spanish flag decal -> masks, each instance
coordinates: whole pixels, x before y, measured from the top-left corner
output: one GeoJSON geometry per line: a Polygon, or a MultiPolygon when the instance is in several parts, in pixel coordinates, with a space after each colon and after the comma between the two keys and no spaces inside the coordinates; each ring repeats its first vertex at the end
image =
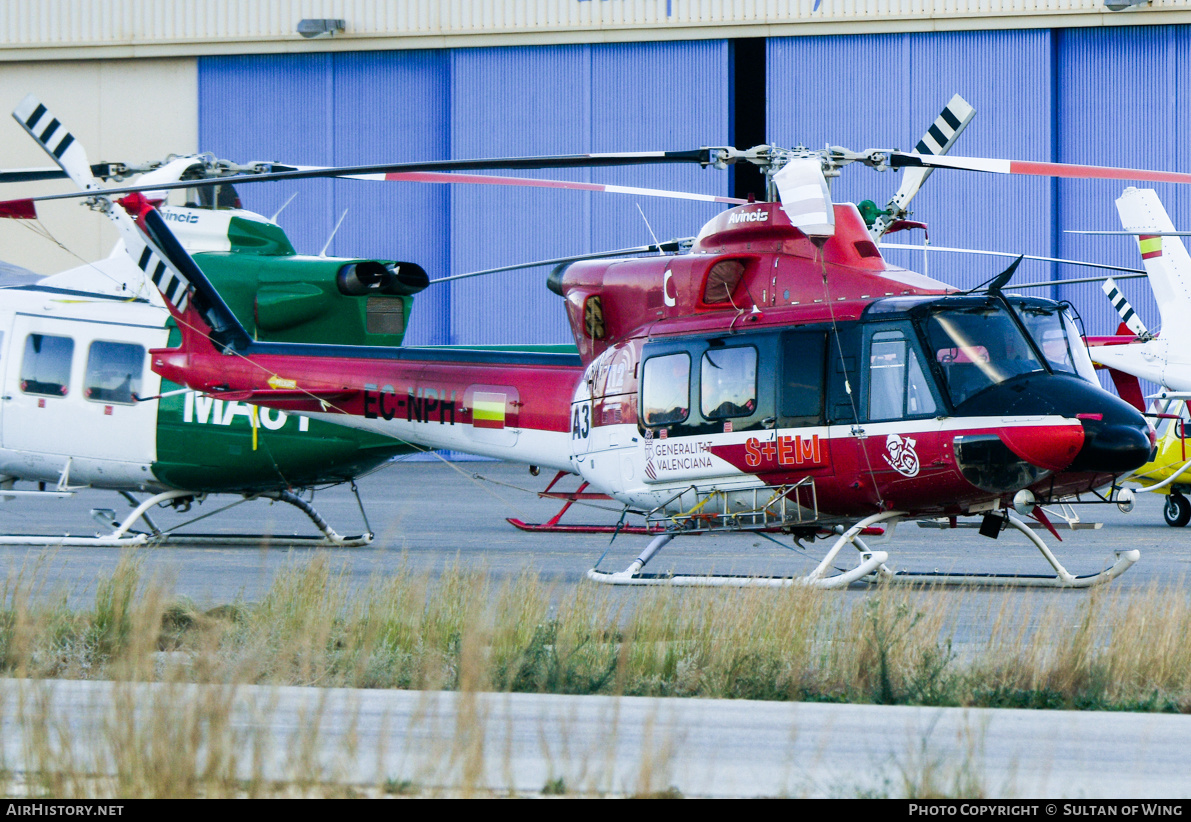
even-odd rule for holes
{"type": "Polygon", "coordinates": [[[474,428],[503,429],[505,424],[506,395],[502,393],[478,392],[473,393],[472,404],[472,423],[474,428]]]}
{"type": "Polygon", "coordinates": [[[1162,236],[1140,235],[1138,240],[1142,258],[1147,259],[1162,256],[1162,236]]]}

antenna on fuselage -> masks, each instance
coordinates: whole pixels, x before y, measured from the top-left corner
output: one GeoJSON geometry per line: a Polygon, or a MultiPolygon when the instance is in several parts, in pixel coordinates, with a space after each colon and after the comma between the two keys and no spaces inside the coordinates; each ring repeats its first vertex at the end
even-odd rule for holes
{"type": "Polygon", "coordinates": [[[293,200],[297,196],[297,192],[294,192],[272,216],[270,221],[275,223],[282,212],[293,200]]]}
{"type": "Polygon", "coordinates": [[[639,203],[635,203],[635,204],[645,223],[653,241],[653,245],[661,247],[656,235],[653,231],[639,203]]]}
{"type": "Polygon", "coordinates": [[[339,229],[346,216],[348,209],[345,209],[339,220],[332,231],[326,243],[320,252],[319,257],[326,257],[326,253],[335,235],[339,229]]]}
{"type": "Polygon", "coordinates": [[[1008,268],[993,278],[964,293],[971,294],[981,290],[985,290],[992,294],[998,294],[1001,290],[1009,281],[1024,258],[1024,255],[1019,255],[1008,268]]]}

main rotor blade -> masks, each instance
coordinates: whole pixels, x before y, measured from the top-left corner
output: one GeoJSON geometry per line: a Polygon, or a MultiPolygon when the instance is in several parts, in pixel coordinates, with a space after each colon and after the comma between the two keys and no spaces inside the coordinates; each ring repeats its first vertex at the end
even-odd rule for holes
{"type": "Polygon", "coordinates": [[[1191,231],[1172,231],[1168,232],[1156,231],[1134,231],[1112,230],[1099,231],[1093,230],[1065,230],[1064,233],[1087,235],[1122,236],[1146,236],[1150,237],[1159,236],[1191,236],[1191,231]]]}
{"type": "MultiPolygon", "coordinates": [[[[1048,287],[1054,285],[1094,283],[1103,283],[1106,279],[1102,277],[1088,277],[1086,278],[1074,278],[1018,284],[1011,285],[1010,290],[1048,287]]],[[[1116,279],[1142,278],[1146,276],[1144,273],[1133,273],[1117,275],[1116,279]]]]}
{"type": "Polygon", "coordinates": [[[1096,179],[1191,184],[1191,173],[1148,170],[1117,167],[1107,167],[1060,163],[949,156],[925,156],[904,152],[888,152],[889,164],[893,167],[921,167],[948,168],[993,173],[1080,179],[1096,179]]]}
{"type": "MultiPolygon", "coordinates": [[[[1075,265],[1115,271],[1128,272],[1120,278],[1141,277],[1147,275],[1143,269],[1132,268],[1067,259],[1030,255],[1022,255],[1013,253],[971,249],[882,243],[879,248],[883,251],[888,248],[918,251],[944,252],[1015,258],[1020,257],[1030,260],[1075,265]]],[[[1079,282],[1100,282],[1104,278],[1087,278],[1089,279],[1052,281],[1055,283],[1064,282],[1070,283],[1079,282]]],[[[1013,285],[1014,288],[1045,285],[1053,283],[1039,283],[1028,286],[1013,285]]]]}
{"type": "MultiPolygon", "coordinates": [[[[60,167],[52,167],[0,170],[0,184],[9,183],[31,182],[67,178],[67,175],[60,167]]],[[[124,164],[116,163],[102,162],[90,165],[93,176],[106,179],[117,175],[116,169],[123,169],[127,168],[124,164]]]]}
{"type": "Polygon", "coordinates": [[[687,237],[649,245],[604,252],[598,252],[500,267],[435,279],[429,282],[432,284],[509,271],[564,264],[587,260],[631,255],[656,251],[661,252],[678,252],[686,245],[692,243],[695,238],[687,237]]]}
{"type": "Polygon", "coordinates": [[[452,184],[480,184],[577,190],[713,202],[736,205],[747,204],[748,200],[703,194],[648,188],[543,179],[433,172],[392,172],[383,174],[366,174],[336,175],[336,179],[352,179],[376,181],[452,184]]]}
{"type": "Polygon", "coordinates": [[[66,178],[66,173],[57,167],[34,168],[5,170],[0,170],[0,183],[15,183],[39,181],[66,178]]]}
{"type": "MultiPolygon", "coordinates": [[[[721,155],[721,149],[701,148],[689,151],[667,152],[635,152],[508,158],[468,159],[337,167],[323,167],[195,180],[139,186],[126,186],[104,189],[106,196],[150,190],[155,191],[241,183],[399,173],[526,169],[605,167],[676,163],[714,164],[721,155]]],[[[91,196],[86,191],[27,198],[35,202],[91,196]]]]}

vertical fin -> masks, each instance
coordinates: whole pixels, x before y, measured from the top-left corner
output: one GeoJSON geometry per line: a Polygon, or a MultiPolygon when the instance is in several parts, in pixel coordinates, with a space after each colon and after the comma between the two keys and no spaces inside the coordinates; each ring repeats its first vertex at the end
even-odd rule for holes
{"type": "Polygon", "coordinates": [[[1140,412],[1145,413],[1146,406],[1138,377],[1134,375],[1125,373],[1116,369],[1108,368],[1109,373],[1119,396],[1124,400],[1135,407],[1140,412]]]}
{"type": "Polygon", "coordinates": [[[1128,187],[1116,201],[1123,227],[1128,231],[1139,233],[1138,241],[1143,263],[1160,312],[1162,337],[1169,339],[1191,339],[1191,329],[1186,319],[1191,315],[1191,259],[1180,237],[1148,235],[1144,232],[1172,232],[1176,229],[1154,190],[1128,187]]]}

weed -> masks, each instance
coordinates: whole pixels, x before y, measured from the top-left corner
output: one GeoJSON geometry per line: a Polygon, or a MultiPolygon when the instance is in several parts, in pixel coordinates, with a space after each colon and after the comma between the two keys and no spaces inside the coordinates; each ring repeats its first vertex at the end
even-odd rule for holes
{"type": "Polygon", "coordinates": [[[382,788],[384,794],[391,795],[404,796],[417,794],[417,785],[410,780],[403,780],[390,777],[385,779],[382,788]]]}
{"type": "Polygon", "coordinates": [[[553,796],[560,796],[568,794],[568,789],[564,778],[558,777],[546,782],[541,791],[542,795],[553,796]]]}

